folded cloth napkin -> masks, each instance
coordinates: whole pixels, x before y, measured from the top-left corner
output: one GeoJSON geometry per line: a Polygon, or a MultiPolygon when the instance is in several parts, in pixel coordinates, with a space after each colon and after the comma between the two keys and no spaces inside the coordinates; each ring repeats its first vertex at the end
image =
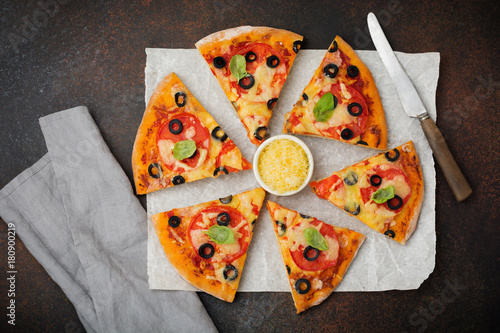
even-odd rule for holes
{"type": "Polygon", "coordinates": [[[6,223],[13,223],[17,234],[28,249],[60,286],[75,307],[82,323],[88,332],[216,332],[215,327],[195,292],[150,290],[147,281],[146,253],[147,239],[147,222],[146,213],[133,193],[129,180],[109,150],[86,107],[81,106],[40,118],[40,124],[49,152],[30,168],[23,172],[0,191],[0,215],[6,223]]]}

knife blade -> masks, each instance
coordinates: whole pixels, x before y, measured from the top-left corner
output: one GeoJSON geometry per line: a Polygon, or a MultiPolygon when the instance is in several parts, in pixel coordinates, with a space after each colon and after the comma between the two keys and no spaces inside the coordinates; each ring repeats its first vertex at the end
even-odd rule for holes
{"type": "Polygon", "coordinates": [[[390,45],[376,17],[373,13],[369,13],[367,18],[370,34],[381,59],[396,87],[397,92],[404,110],[408,116],[419,119],[423,130],[435,157],[438,162],[457,201],[465,200],[472,192],[471,188],[460,169],[450,151],[446,142],[439,129],[434,122],[429,116],[412,82],[399,62],[390,45]]]}

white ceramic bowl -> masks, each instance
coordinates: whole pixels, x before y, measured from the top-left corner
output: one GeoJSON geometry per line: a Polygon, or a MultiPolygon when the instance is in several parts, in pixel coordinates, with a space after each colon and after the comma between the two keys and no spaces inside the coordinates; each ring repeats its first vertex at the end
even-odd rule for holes
{"type": "Polygon", "coordinates": [[[299,192],[308,184],[311,179],[313,172],[314,168],[314,164],[313,157],[309,149],[305,143],[301,140],[291,135],[278,135],[270,138],[266,140],[260,145],[255,154],[253,160],[253,170],[256,178],[259,184],[268,192],[275,195],[282,196],[289,196],[299,192]],[[269,187],[263,180],[259,172],[258,163],[259,158],[264,148],[273,142],[281,139],[288,139],[298,144],[305,152],[309,162],[309,168],[307,176],[302,185],[297,189],[292,191],[288,191],[281,193],[274,190],[269,187]]]}

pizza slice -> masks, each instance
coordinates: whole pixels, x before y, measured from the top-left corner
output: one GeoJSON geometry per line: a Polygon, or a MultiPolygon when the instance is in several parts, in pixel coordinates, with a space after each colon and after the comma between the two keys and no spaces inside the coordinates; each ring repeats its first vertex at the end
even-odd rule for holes
{"type": "Polygon", "coordinates": [[[216,177],[222,174],[244,170],[251,169],[251,165],[243,156],[232,140],[228,137],[210,114],[206,111],[175,74],[171,73],[161,81],[152,95],[145,112],[135,140],[132,156],[132,165],[137,194],[144,194],[164,188],[209,177],[216,177]]]}
{"type": "Polygon", "coordinates": [[[261,187],[256,189],[217,200],[183,208],[175,209],[151,216],[158,237],[166,255],[171,264],[184,279],[194,286],[218,298],[228,302],[232,302],[236,294],[247,254],[248,247],[251,241],[255,222],[263,203],[265,192],[261,187]]]}
{"type": "Polygon", "coordinates": [[[283,261],[286,268],[294,302],[298,313],[318,304],[325,300],[342,281],[350,264],[355,257],[366,236],[348,229],[336,227],[321,221],[313,217],[303,215],[268,200],[267,208],[270,213],[283,261]]]}
{"type": "Polygon", "coordinates": [[[318,197],[325,199],[354,216],[373,229],[401,243],[405,244],[415,229],[423,200],[424,188],[423,177],[418,157],[413,142],[409,142],[391,150],[380,154],[348,167],[334,173],[329,177],[309,183],[318,197]]]}
{"type": "Polygon", "coordinates": [[[302,43],[303,37],[289,31],[265,27],[242,26],[213,33],[197,42],[196,46],[208,64],[237,113],[248,133],[249,138],[253,144],[259,145],[264,140],[275,103],[286,80],[297,53],[302,43]]]}
{"type": "Polygon", "coordinates": [[[362,145],[378,149],[386,149],[387,143],[387,128],[383,106],[371,72],[347,43],[337,36],[330,46],[319,67],[315,72],[311,80],[304,90],[301,97],[290,112],[286,114],[283,132],[316,136],[337,140],[351,144],[362,145]]]}

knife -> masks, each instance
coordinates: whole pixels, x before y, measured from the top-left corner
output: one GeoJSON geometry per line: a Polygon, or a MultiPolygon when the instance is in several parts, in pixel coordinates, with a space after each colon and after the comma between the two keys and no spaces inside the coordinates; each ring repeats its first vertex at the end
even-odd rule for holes
{"type": "Polygon", "coordinates": [[[376,17],[373,13],[369,13],[367,18],[369,30],[374,44],[380,56],[396,87],[399,97],[404,109],[405,113],[410,117],[419,119],[423,130],[435,157],[438,162],[457,201],[461,201],[467,198],[472,192],[471,188],[453,157],[443,136],[434,122],[429,116],[413,84],[399,62],[386,38],[376,17]]]}

